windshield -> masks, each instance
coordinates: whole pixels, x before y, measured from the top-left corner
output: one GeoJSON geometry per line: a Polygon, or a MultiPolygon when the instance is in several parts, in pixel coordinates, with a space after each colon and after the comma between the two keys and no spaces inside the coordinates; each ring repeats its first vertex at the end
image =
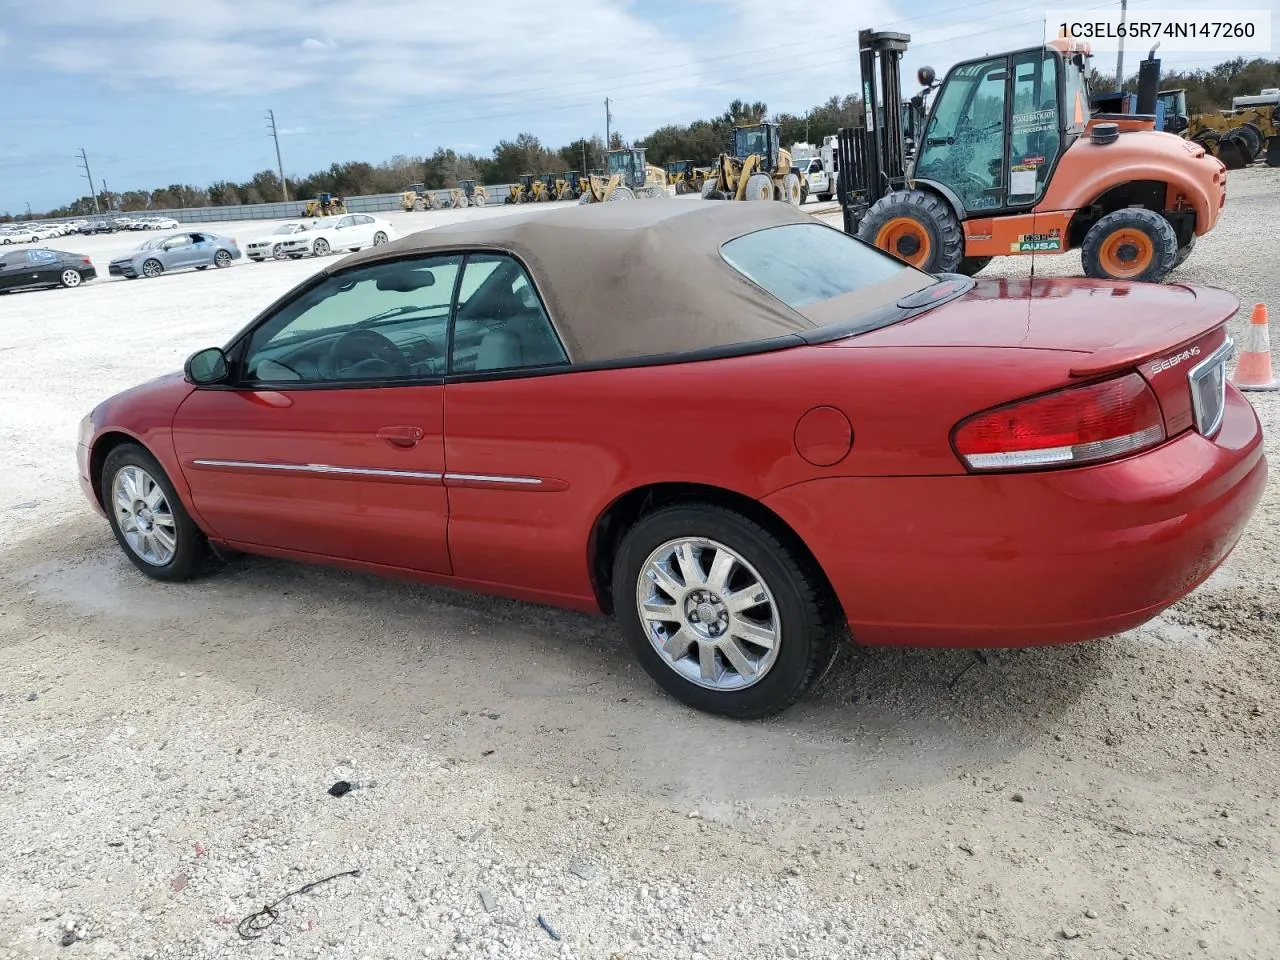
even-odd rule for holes
{"type": "Polygon", "coordinates": [[[283,224],[275,229],[272,234],[291,234],[305,229],[305,225],[297,224],[283,224]]]}
{"type": "Polygon", "coordinates": [[[607,158],[609,173],[625,173],[629,171],[630,167],[630,155],[624,151],[620,153],[610,153],[607,158]]]}
{"type": "MultiPolygon", "coordinates": [[[[727,242],[721,248],[721,255],[728,264],[790,307],[820,325],[842,324],[895,302],[902,297],[936,283],[935,278],[835,228],[819,224],[798,223],[766,228],[727,242]]],[[[866,328],[879,324],[873,321],[866,328]]]]}
{"type": "Polygon", "coordinates": [[[745,157],[751,155],[768,155],[767,131],[762,127],[746,129],[739,129],[735,131],[735,138],[736,156],[745,157]]]}
{"type": "Polygon", "coordinates": [[[134,249],[138,250],[151,250],[161,248],[168,238],[164,237],[165,238],[154,238],[144,242],[134,249]]]}

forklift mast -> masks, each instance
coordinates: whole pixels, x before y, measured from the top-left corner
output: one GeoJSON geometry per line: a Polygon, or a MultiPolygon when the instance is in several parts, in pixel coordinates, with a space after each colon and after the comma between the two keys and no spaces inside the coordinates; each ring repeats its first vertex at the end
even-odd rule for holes
{"type": "Polygon", "coordinates": [[[906,153],[903,127],[901,61],[910,41],[910,34],[862,29],[859,34],[860,74],[865,121],[861,127],[840,129],[838,133],[839,164],[838,193],[843,215],[843,227],[846,233],[854,234],[863,215],[882,196],[904,185],[906,181],[906,153]]]}

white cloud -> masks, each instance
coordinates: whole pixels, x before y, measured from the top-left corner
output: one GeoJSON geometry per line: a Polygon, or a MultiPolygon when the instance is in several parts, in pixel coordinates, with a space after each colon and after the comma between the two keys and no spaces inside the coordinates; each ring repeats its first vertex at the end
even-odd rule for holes
{"type": "Polygon", "coordinates": [[[299,126],[292,127],[280,128],[277,130],[278,136],[295,136],[305,134],[307,131],[305,127],[299,126]]]}

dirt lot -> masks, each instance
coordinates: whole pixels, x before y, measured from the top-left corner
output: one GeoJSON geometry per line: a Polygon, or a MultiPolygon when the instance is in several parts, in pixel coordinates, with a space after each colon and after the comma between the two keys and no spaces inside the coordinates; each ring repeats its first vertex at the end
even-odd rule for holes
{"type": "MultiPolygon", "coordinates": [[[[318,265],[302,260],[0,298],[0,441],[9,458],[0,480],[0,773],[5,798],[0,826],[0,960],[52,957],[345,957],[820,958],[1275,958],[1280,940],[1280,700],[1275,662],[1280,636],[1280,478],[1227,565],[1190,598],[1140,631],[1076,648],[994,653],[848,651],[815,694],[778,720],[744,725],[696,714],[663,697],[626,655],[609,621],[265,560],[245,559],[198,583],[162,587],[137,574],[78,494],[73,455],[77,420],[103,396],[176,367],[192,349],[219,342],[318,265]],[[258,944],[238,939],[239,919],[312,880],[359,868],[285,904],[258,944]],[[340,778],[377,782],[335,799],[325,790],[340,778]]],[[[1262,299],[1280,311],[1280,170],[1233,172],[1227,214],[1179,274],[1232,289],[1247,307],[1262,299]]],[[[1280,465],[1280,395],[1253,395],[1280,465]]],[[[91,253],[100,264],[137,240],[129,236],[54,244],[91,253]]],[[[1038,259],[1038,273],[1077,272],[1078,256],[1038,259]]],[[[443,214],[392,215],[401,223],[439,223],[443,214]]],[[[1024,273],[1027,261],[992,265],[991,275],[1024,273]]]]}

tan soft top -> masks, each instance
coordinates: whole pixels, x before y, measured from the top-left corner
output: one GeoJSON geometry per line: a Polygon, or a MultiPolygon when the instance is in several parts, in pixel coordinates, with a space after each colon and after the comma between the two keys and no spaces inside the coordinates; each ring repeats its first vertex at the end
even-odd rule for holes
{"type": "Polygon", "coordinates": [[[652,199],[580,205],[572,208],[491,217],[430,228],[344,258],[325,272],[413,255],[473,250],[508,250],[528,265],[573,363],[586,363],[674,354],[770,339],[814,329],[818,324],[753,283],[722,259],[718,249],[727,241],[760,229],[792,223],[820,224],[801,210],[782,202],[689,201],[652,199]]]}

